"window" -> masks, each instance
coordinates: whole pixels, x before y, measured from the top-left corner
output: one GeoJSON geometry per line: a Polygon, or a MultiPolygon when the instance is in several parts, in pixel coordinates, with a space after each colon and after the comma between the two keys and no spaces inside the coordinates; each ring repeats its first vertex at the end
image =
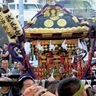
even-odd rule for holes
{"type": "Polygon", "coordinates": [[[34,4],[24,4],[24,9],[27,10],[27,9],[30,10],[37,9],[36,5],[34,4]]]}
{"type": "Polygon", "coordinates": [[[9,5],[10,9],[15,9],[15,5],[11,5],[13,4],[9,5]]]}

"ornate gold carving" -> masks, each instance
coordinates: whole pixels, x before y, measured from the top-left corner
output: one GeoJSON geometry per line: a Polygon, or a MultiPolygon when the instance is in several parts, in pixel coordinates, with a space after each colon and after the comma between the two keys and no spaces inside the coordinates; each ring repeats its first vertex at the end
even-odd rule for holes
{"type": "Polygon", "coordinates": [[[75,22],[75,23],[79,22],[77,18],[74,16],[72,18],[75,22]]]}
{"type": "Polygon", "coordinates": [[[53,8],[51,11],[51,16],[54,17],[56,12],[55,8],[54,10],[53,8]]]}
{"type": "Polygon", "coordinates": [[[53,17],[50,17],[51,20],[58,20],[60,18],[57,16],[53,17]]]}

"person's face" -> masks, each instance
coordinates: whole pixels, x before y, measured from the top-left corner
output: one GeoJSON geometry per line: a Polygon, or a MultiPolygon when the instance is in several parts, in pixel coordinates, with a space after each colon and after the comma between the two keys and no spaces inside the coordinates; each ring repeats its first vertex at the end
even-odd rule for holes
{"type": "Polygon", "coordinates": [[[8,60],[3,60],[1,66],[3,68],[6,70],[7,69],[9,65],[8,60]]]}
{"type": "Polygon", "coordinates": [[[21,72],[24,68],[24,66],[19,62],[18,61],[17,66],[18,72],[21,72]]]}
{"type": "Polygon", "coordinates": [[[2,48],[0,48],[0,51],[2,51],[2,48]]]}
{"type": "Polygon", "coordinates": [[[8,45],[4,44],[4,49],[7,49],[8,47],[8,45]]]}
{"type": "Polygon", "coordinates": [[[30,79],[28,79],[24,81],[23,84],[23,88],[21,89],[21,93],[23,93],[24,92],[26,88],[30,87],[35,83],[30,79]]]}
{"type": "Polygon", "coordinates": [[[14,62],[14,67],[17,67],[17,62],[14,62]]]}

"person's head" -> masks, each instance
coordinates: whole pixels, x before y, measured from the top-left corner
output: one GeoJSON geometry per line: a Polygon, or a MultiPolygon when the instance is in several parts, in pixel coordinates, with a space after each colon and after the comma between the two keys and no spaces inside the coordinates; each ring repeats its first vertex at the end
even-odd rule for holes
{"type": "Polygon", "coordinates": [[[27,73],[23,74],[19,77],[18,81],[19,79],[19,85],[21,93],[22,93],[26,90],[25,89],[33,85],[35,82],[31,75],[27,73]]]}
{"type": "Polygon", "coordinates": [[[24,67],[23,62],[19,61],[18,61],[17,65],[17,69],[19,73],[23,71],[24,69],[24,67]]]}
{"type": "Polygon", "coordinates": [[[52,92],[50,93],[56,94],[56,89],[59,82],[60,81],[54,80],[56,81],[52,81],[48,84],[47,85],[47,91],[52,92]]]}
{"type": "Polygon", "coordinates": [[[6,71],[7,69],[9,65],[9,64],[8,60],[2,60],[1,65],[1,67],[5,69],[6,71]]]}
{"type": "Polygon", "coordinates": [[[17,63],[19,62],[14,61],[13,66],[16,67],[17,67],[17,63]]]}
{"type": "Polygon", "coordinates": [[[8,49],[8,44],[5,43],[3,47],[4,49],[8,49]]]}
{"type": "Polygon", "coordinates": [[[84,86],[79,79],[70,77],[66,78],[62,80],[61,81],[58,85],[58,89],[57,90],[58,96],[87,96],[85,89],[84,91],[84,86]]]}

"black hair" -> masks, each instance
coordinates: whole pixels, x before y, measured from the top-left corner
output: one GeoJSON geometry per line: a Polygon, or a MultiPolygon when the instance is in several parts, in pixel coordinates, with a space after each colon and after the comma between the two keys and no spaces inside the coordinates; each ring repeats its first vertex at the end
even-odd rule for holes
{"type": "Polygon", "coordinates": [[[55,81],[51,81],[47,87],[47,91],[51,92],[51,93],[55,94],[56,90],[58,86],[59,80],[57,81],[56,79],[55,81]]]}
{"type": "Polygon", "coordinates": [[[2,48],[4,47],[0,46],[1,49],[4,49],[2,48]]]}
{"type": "Polygon", "coordinates": [[[46,79],[45,84],[45,88],[48,88],[51,84],[55,84],[59,83],[60,80],[51,81],[47,81],[46,79]]]}
{"type": "Polygon", "coordinates": [[[73,96],[80,88],[80,84],[81,86],[80,82],[81,83],[79,79],[70,77],[68,77],[60,81],[60,83],[58,85],[58,90],[57,88],[58,94],[58,96],[73,96]]]}

